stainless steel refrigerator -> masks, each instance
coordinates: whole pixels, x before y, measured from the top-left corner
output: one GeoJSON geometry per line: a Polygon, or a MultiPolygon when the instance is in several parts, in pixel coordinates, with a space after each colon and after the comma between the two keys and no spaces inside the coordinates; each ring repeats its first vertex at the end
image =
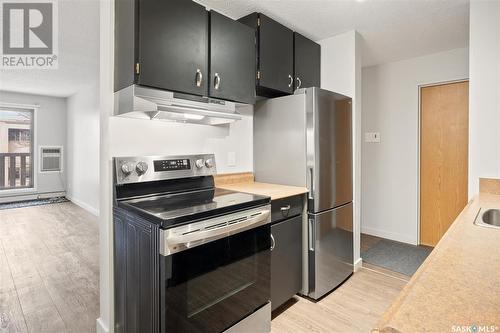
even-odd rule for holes
{"type": "Polygon", "coordinates": [[[303,294],[317,300],[338,286],[353,273],[353,242],[352,129],[352,103],[350,97],[317,88],[308,88],[295,91],[294,95],[261,101],[256,104],[254,115],[254,169],[256,181],[307,187],[309,188],[307,226],[304,230],[304,281],[303,294]]]}

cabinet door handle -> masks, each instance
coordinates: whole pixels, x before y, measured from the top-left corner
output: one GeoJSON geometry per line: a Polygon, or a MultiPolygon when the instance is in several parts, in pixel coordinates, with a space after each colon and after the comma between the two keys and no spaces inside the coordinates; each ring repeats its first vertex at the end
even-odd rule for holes
{"type": "Polygon", "coordinates": [[[202,83],[203,77],[202,73],[200,69],[197,69],[196,72],[196,85],[197,87],[201,87],[202,83]]]}
{"type": "Polygon", "coordinates": [[[298,90],[301,86],[301,81],[299,77],[296,78],[297,82],[297,88],[298,90]]]}
{"type": "Polygon", "coordinates": [[[274,250],[276,244],[275,241],[275,240],[272,234],[270,235],[271,239],[271,246],[270,250],[273,251],[273,248],[274,250]]]}
{"type": "Polygon", "coordinates": [[[287,205],[280,208],[280,209],[283,213],[283,211],[287,211],[290,210],[291,206],[289,205],[287,205]]]}
{"type": "Polygon", "coordinates": [[[288,216],[289,212],[289,211],[291,207],[290,205],[288,205],[281,207],[280,210],[283,216],[286,217],[288,216]]]}
{"type": "Polygon", "coordinates": [[[220,86],[221,80],[221,78],[219,74],[217,73],[215,73],[214,82],[214,86],[215,90],[218,90],[220,86]]]}
{"type": "Polygon", "coordinates": [[[293,81],[293,77],[290,75],[288,75],[289,81],[288,87],[292,87],[293,81]]]}

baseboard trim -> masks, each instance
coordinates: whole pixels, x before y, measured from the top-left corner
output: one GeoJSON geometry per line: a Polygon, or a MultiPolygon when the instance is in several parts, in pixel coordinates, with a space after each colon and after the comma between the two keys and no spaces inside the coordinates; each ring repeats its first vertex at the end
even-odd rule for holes
{"type": "Polygon", "coordinates": [[[14,194],[8,195],[4,195],[0,196],[0,203],[10,203],[22,201],[27,201],[41,199],[47,199],[66,196],[66,194],[63,190],[59,192],[46,192],[42,193],[34,192],[24,192],[26,193],[21,192],[14,194]]]}
{"type": "Polygon", "coordinates": [[[87,211],[95,216],[99,216],[99,210],[79,200],[72,197],[67,196],[68,199],[75,204],[80,207],[87,211]]]}
{"type": "Polygon", "coordinates": [[[374,236],[388,239],[393,240],[399,242],[406,243],[414,245],[418,245],[415,239],[403,234],[395,233],[382,230],[373,228],[365,227],[361,226],[361,231],[362,233],[374,236]]]}
{"type": "Polygon", "coordinates": [[[354,264],[354,272],[356,272],[360,269],[361,269],[363,265],[362,258],[359,258],[354,264]]]}
{"type": "Polygon", "coordinates": [[[101,318],[98,318],[96,321],[96,333],[108,333],[110,332],[108,326],[103,323],[101,318]]]}

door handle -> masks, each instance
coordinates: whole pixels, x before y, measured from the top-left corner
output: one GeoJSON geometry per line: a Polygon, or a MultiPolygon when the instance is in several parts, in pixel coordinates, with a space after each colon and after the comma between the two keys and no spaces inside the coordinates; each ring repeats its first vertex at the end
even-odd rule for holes
{"type": "Polygon", "coordinates": [[[309,167],[310,181],[309,198],[310,200],[314,199],[314,173],[312,166],[310,169],[309,167]]]}
{"type": "Polygon", "coordinates": [[[275,242],[274,236],[271,234],[270,233],[271,242],[271,246],[270,250],[273,251],[275,247],[276,243],[275,242]]]}
{"type": "Polygon", "coordinates": [[[308,219],[309,223],[309,229],[308,233],[309,235],[309,249],[310,251],[314,251],[314,249],[315,235],[314,220],[312,219],[308,219]]]}
{"type": "Polygon", "coordinates": [[[267,219],[270,214],[270,210],[264,210],[258,214],[254,217],[249,219],[246,221],[230,225],[224,224],[223,226],[209,230],[194,232],[187,234],[176,236],[170,236],[166,241],[171,245],[184,245],[191,242],[195,242],[204,240],[217,239],[219,236],[233,233],[237,231],[243,231],[247,230],[252,227],[256,227],[268,222],[267,219]]]}
{"type": "Polygon", "coordinates": [[[301,81],[299,77],[296,78],[297,82],[297,88],[298,90],[301,86],[301,81]]]}
{"type": "Polygon", "coordinates": [[[196,77],[195,75],[196,81],[196,85],[197,87],[201,87],[202,83],[203,77],[202,73],[200,69],[197,69],[196,72],[196,77]]]}
{"type": "Polygon", "coordinates": [[[217,73],[215,73],[214,82],[214,86],[215,90],[218,90],[220,86],[221,80],[221,78],[219,74],[217,73]]]}
{"type": "Polygon", "coordinates": [[[288,87],[292,87],[293,81],[293,77],[290,75],[288,75],[289,81],[288,87]]]}

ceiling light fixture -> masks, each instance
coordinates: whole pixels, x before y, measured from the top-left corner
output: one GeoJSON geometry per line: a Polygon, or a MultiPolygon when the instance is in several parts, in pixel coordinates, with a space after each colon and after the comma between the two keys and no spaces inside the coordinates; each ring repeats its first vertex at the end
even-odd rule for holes
{"type": "Polygon", "coordinates": [[[185,115],[184,113],[184,117],[185,119],[194,120],[201,120],[206,117],[202,115],[190,114],[186,113],[185,115]]]}

